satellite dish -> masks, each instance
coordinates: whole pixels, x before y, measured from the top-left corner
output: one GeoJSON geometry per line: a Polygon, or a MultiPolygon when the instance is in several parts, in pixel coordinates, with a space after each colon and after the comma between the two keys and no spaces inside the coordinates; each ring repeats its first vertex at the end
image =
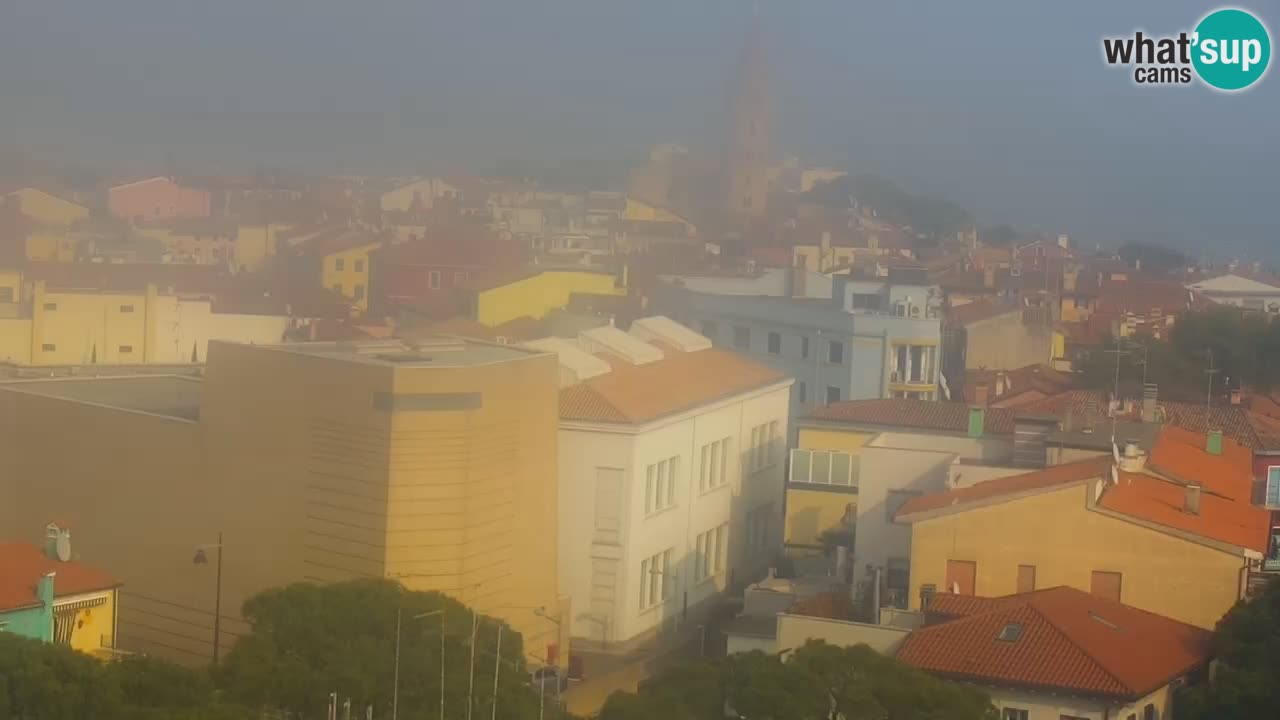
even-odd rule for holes
{"type": "Polygon", "coordinates": [[[58,560],[62,562],[68,562],[71,558],[71,548],[69,536],[65,533],[60,533],[55,542],[55,550],[58,560]]]}

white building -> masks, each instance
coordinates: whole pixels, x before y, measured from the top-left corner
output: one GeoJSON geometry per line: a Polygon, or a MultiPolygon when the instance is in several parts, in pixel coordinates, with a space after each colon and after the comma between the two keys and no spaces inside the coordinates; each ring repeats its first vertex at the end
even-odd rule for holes
{"type": "Polygon", "coordinates": [[[558,353],[561,362],[560,487],[560,591],[572,602],[571,635],[600,646],[624,648],[691,625],[691,618],[719,593],[761,577],[781,550],[785,453],[791,377],[730,352],[712,347],[709,340],[662,316],[634,321],[629,333],[610,326],[587,330],[573,340],[545,339],[528,345],[558,353]]]}
{"type": "Polygon", "coordinates": [[[1232,274],[1228,274],[1187,285],[1188,289],[1205,297],[1219,304],[1236,306],[1248,310],[1263,311],[1280,315],[1280,287],[1248,278],[1232,274]]]}

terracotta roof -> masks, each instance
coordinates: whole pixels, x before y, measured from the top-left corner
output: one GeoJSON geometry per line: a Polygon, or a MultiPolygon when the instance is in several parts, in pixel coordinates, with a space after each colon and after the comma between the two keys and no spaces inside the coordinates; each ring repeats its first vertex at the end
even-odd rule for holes
{"type": "Polygon", "coordinates": [[[1186,310],[1190,305],[1194,293],[1185,288],[1180,281],[1129,280],[1104,284],[1098,293],[1096,308],[1098,312],[1147,315],[1154,310],[1159,310],[1165,314],[1175,314],[1186,310]]]}
{"type": "MultiPolygon", "coordinates": [[[[1223,497],[1211,492],[1207,482],[1201,496],[1199,514],[1184,512],[1186,490],[1183,485],[1145,474],[1121,472],[1119,476],[1119,484],[1107,486],[1099,501],[1101,507],[1162,526],[1242,548],[1266,552],[1271,517],[1267,510],[1251,505],[1249,496],[1239,500],[1223,497]]],[[[1212,479],[1202,476],[1201,481],[1212,479]]]]}
{"type": "MultiPolygon", "coordinates": [[[[969,406],[964,403],[907,399],[872,399],[836,402],[818,409],[809,415],[809,419],[833,422],[840,422],[965,433],[968,427],[969,406]]],[[[1015,413],[1012,409],[987,408],[985,412],[984,433],[1008,435],[1013,433],[1015,413]]]]}
{"type": "Polygon", "coordinates": [[[1056,587],[1005,599],[984,611],[912,632],[897,652],[897,659],[917,668],[951,678],[986,683],[1136,700],[1204,665],[1210,659],[1211,632],[1068,587],[1056,587]],[[1013,625],[1019,631],[1015,640],[1000,640],[1000,636],[1013,625]]]}
{"type": "Polygon", "coordinates": [[[637,366],[611,357],[612,371],[564,388],[560,392],[560,419],[609,423],[643,423],[785,380],[784,374],[726,350],[712,348],[693,352],[670,352],[661,360],[637,366]]]}
{"type": "MultiPolygon", "coordinates": [[[[1045,365],[1036,364],[1010,370],[1001,370],[969,369],[964,372],[964,393],[967,402],[975,402],[975,388],[980,383],[986,383],[988,387],[988,402],[998,407],[1012,407],[1014,398],[1030,391],[1037,391],[1046,397],[1066,391],[1076,380],[1071,374],[1057,371],[1045,365]],[[1002,393],[997,394],[998,378],[1003,375],[1005,381],[1002,393]],[[997,405],[1000,400],[1008,404],[997,405]]],[[[1019,405],[1028,404],[1020,401],[1019,405]]]]}
{"type": "Polygon", "coordinates": [[[1081,482],[1100,477],[1107,473],[1112,461],[1111,456],[1103,456],[1055,466],[1031,472],[986,481],[948,491],[914,497],[898,509],[896,517],[905,520],[911,515],[997,498],[1022,494],[1081,482]]]}
{"type": "MultiPolygon", "coordinates": [[[[1221,430],[1225,436],[1250,449],[1258,448],[1262,444],[1246,409],[1241,406],[1220,405],[1207,409],[1203,404],[1168,401],[1158,401],[1164,415],[1164,424],[1202,434],[1212,429],[1221,430]]],[[[1109,393],[1096,390],[1070,390],[1033,403],[1019,406],[1019,410],[1028,413],[1051,415],[1064,419],[1069,413],[1074,421],[1108,417],[1109,393]]],[[[1137,401],[1129,412],[1121,412],[1117,417],[1124,419],[1139,419],[1141,411],[1141,402],[1137,401]]]]}
{"type": "Polygon", "coordinates": [[[48,262],[29,262],[24,272],[27,279],[45,281],[48,289],[115,290],[142,290],[153,283],[162,289],[169,287],[180,293],[212,293],[224,284],[231,274],[219,266],[196,264],[48,262]]]}
{"type": "Polygon", "coordinates": [[[982,299],[962,305],[953,306],[946,309],[945,316],[948,326],[964,326],[1003,315],[1022,311],[1021,307],[1015,304],[1006,302],[999,302],[988,299],[982,299]]]}
{"type": "Polygon", "coordinates": [[[1251,450],[1224,436],[1221,455],[1207,453],[1207,439],[1205,434],[1197,433],[1178,427],[1165,426],[1150,453],[1147,467],[1167,477],[1201,484],[1205,489],[1232,500],[1250,502],[1253,479],[1251,450]]]}
{"type": "Polygon", "coordinates": [[[101,571],[78,562],[61,562],[48,558],[39,547],[26,543],[10,542],[0,544],[0,610],[8,610],[34,606],[38,603],[36,591],[40,578],[51,572],[56,573],[54,588],[55,598],[111,589],[121,584],[101,571]]]}

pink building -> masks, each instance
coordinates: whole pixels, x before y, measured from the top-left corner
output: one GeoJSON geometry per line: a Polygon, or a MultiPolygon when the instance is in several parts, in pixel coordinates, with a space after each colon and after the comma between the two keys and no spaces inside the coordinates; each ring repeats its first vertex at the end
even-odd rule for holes
{"type": "Polygon", "coordinates": [[[113,216],[131,220],[147,220],[177,218],[198,218],[209,217],[211,213],[211,195],[208,191],[182,186],[170,177],[155,177],[109,187],[107,193],[108,209],[113,216]]]}

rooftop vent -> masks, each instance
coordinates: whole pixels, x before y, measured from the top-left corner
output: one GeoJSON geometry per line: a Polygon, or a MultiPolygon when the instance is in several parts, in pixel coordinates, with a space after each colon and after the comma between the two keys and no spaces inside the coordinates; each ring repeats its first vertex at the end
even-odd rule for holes
{"type": "Polygon", "coordinates": [[[613,326],[605,326],[584,331],[579,334],[579,343],[585,352],[592,353],[606,351],[619,356],[633,365],[642,365],[662,360],[665,354],[657,348],[613,326]]]}
{"type": "Polygon", "coordinates": [[[653,316],[635,320],[631,326],[629,334],[642,341],[660,340],[673,346],[683,352],[692,352],[712,348],[712,343],[708,338],[664,316],[653,316]]]}
{"type": "Polygon", "coordinates": [[[1191,515],[1199,515],[1201,502],[1202,489],[1200,485],[1196,484],[1188,484],[1185,488],[1184,512],[1191,515]]]}
{"type": "Polygon", "coordinates": [[[1144,468],[1147,457],[1146,453],[1142,451],[1135,441],[1130,440],[1126,443],[1123,454],[1120,459],[1120,468],[1126,472],[1141,472],[1144,468]]]}

